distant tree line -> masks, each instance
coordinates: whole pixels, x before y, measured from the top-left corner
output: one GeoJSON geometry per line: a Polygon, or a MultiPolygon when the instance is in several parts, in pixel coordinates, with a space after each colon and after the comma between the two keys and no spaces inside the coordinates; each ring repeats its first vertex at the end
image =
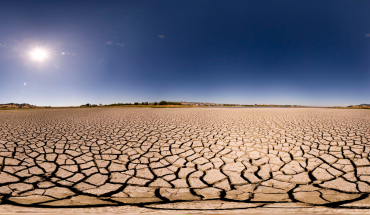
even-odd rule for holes
{"type": "Polygon", "coordinates": [[[104,106],[120,106],[127,105],[131,105],[131,103],[113,103],[115,104],[110,104],[104,106]]]}
{"type": "Polygon", "coordinates": [[[159,105],[182,105],[182,103],[176,102],[161,101],[160,100],[159,105]]]}
{"type": "Polygon", "coordinates": [[[96,107],[99,105],[93,104],[88,103],[86,104],[79,106],[81,107],[96,107]]]}
{"type": "Polygon", "coordinates": [[[107,106],[122,106],[133,105],[131,106],[140,105],[182,105],[182,103],[178,102],[161,101],[159,102],[155,102],[151,103],[147,102],[143,102],[125,103],[117,103],[105,105],[99,104],[101,105],[92,104],[88,103],[80,106],[81,107],[90,107],[107,106]]]}

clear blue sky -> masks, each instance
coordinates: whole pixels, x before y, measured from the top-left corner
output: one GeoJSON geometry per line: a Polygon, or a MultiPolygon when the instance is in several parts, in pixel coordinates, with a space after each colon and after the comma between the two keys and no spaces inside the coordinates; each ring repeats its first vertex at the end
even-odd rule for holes
{"type": "Polygon", "coordinates": [[[0,103],[14,102],[56,106],[78,105],[86,103],[107,103],[154,101],[202,101],[219,103],[329,105],[344,105],[370,103],[370,1],[366,0],[244,0],[236,1],[199,0],[97,1],[92,0],[80,1],[32,1],[2,0],[0,6],[0,103]],[[31,60],[30,52],[37,48],[48,51],[48,57],[42,62],[31,60]]]}

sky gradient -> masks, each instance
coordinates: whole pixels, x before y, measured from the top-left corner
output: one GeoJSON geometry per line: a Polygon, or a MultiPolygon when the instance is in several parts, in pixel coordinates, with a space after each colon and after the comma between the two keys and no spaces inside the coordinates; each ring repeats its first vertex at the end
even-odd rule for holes
{"type": "Polygon", "coordinates": [[[0,2],[0,103],[28,103],[36,105],[69,106],[90,103],[101,104],[167,100],[172,101],[183,101],[248,104],[285,104],[331,106],[370,103],[370,1],[360,0],[277,0],[265,1],[246,0],[236,1],[199,0],[101,1],[29,1],[5,0],[0,2]],[[29,53],[36,47],[47,50],[49,57],[42,62],[34,62],[29,53]]]}

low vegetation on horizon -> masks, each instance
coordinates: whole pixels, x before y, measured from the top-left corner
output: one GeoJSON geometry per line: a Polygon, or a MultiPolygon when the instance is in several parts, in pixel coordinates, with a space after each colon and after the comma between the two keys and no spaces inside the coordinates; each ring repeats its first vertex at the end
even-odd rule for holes
{"type": "Polygon", "coordinates": [[[36,106],[25,103],[17,104],[19,103],[9,103],[5,104],[0,104],[0,110],[14,109],[18,109],[22,108],[24,109],[35,108],[36,106]]]}
{"type": "Polygon", "coordinates": [[[139,103],[140,102],[130,103],[117,103],[105,105],[99,104],[100,105],[95,104],[91,104],[89,103],[79,106],[82,107],[112,107],[119,106],[117,107],[132,106],[148,107],[157,106],[182,106],[183,104],[179,102],[159,101],[161,102],[155,102],[151,103],[147,102],[143,102],[139,103]]]}
{"type": "MultiPolygon", "coordinates": [[[[165,108],[188,107],[291,107],[295,108],[312,107],[316,107],[314,106],[290,105],[259,104],[250,105],[240,104],[221,104],[202,102],[178,102],[164,101],[157,102],[144,102],[124,103],[104,104],[106,105],[100,104],[93,104],[89,103],[79,106],[54,107],[48,106],[40,106],[32,105],[25,103],[17,104],[19,103],[14,103],[0,104],[0,110],[26,109],[41,108],[83,108],[106,107],[140,107],[161,108],[165,108]]],[[[344,107],[337,106],[333,106],[323,107],[321,108],[327,108],[350,109],[370,109],[370,104],[361,104],[359,105],[352,105],[344,107]]]]}

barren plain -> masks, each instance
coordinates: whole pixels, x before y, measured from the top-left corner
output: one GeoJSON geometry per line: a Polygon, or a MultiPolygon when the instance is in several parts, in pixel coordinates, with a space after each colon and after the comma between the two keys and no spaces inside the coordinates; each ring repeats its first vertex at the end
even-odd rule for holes
{"type": "Polygon", "coordinates": [[[270,214],[270,208],[303,208],[307,211],[319,208],[327,208],[339,210],[365,210],[370,208],[370,110],[352,110],[309,108],[181,108],[177,109],[129,108],[81,108],[77,109],[49,109],[0,111],[0,194],[2,207],[31,206],[39,208],[52,207],[80,207],[89,208],[97,206],[137,208],[149,211],[160,209],[195,210],[212,209],[240,209],[247,211],[263,210],[270,214]]]}

